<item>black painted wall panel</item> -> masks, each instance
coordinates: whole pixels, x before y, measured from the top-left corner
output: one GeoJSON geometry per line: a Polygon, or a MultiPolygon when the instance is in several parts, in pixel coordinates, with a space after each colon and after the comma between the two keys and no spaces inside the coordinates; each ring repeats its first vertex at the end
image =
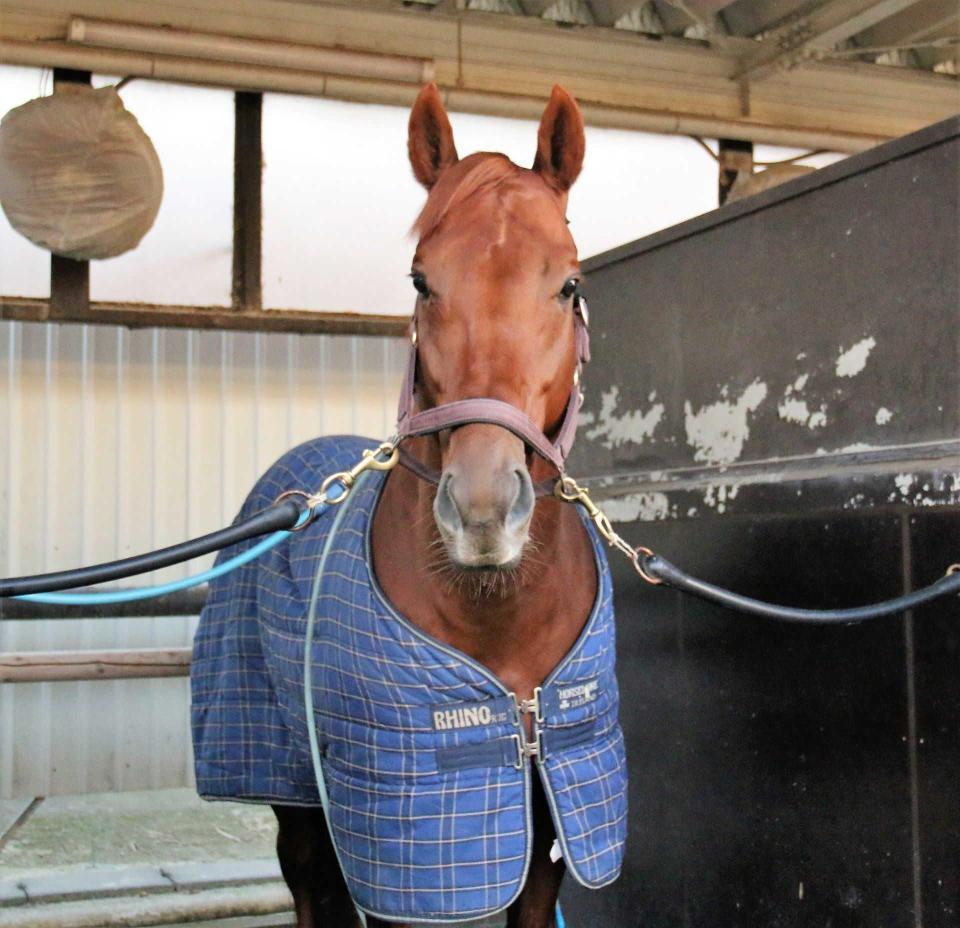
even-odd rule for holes
{"type": "MultiPolygon", "coordinates": [[[[960,742],[960,609],[955,602],[940,602],[917,612],[914,624],[918,778],[919,841],[925,925],[960,926],[960,742]]],[[[960,563],[960,510],[924,514],[911,516],[911,565],[917,586],[932,582],[938,574],[938,566],[951,561],[960,563]]]]}
{"type": "Polygon", "coordinates": [[[960,438],[960,349],[958,252],[960,248],[959,120],[926,130],[904,155],[902,141],[831,166],[815,174],[585,262],[599,360],[586,380],[587,442],[579,442],[573,461],[604,474],[715,463],[687,441],[687,417],[722,398],[737,399],[755,382],[765,396],[750,419],[750,437],[738,462],[837,452],[855,443],[883,446],[960,438]],[[589,441],[611,390],[616,390],[616,415],[664,403],[663,421],[646,441],[606,445],[603,439],[589,441]],[[803,389],[790,395],[804,400],[812,413],[823,410],[826,424],[810,428],[782,418],[779,408],[798,377],[807,377],[803,389]],[[874,342],[860,374],[837,374],[838,357],[866,338],[874,342]],[[893,415],[885,425],[875,420],[881,406],[893,415]]]}
{"type": "MultiPolygon", "coordinates": [[[[649,546],[695,575],[759,598],[810,607],[840,607],[891,597],[934,580],[960,556],[960,309],[957,230],[958,122],[936,127],[588,262],[595,356],[586,383],[589,397],[573,470],[590,484],[630,542],[649,546]],[[708,460],[690,440],[688,415],[720,399],[735,399],[756,380],[768,394],[747,417],[748,433],[733,460],[708,460]],[[777,409],[800,374],[808,374],[802,393],[812,409],[824,404],[829,424],[814,429],[788,420],[777,409]],[[847,379],[835,374],[838,354],[867,336],[876,340],[862,372],[847,379]],[[658,427],[623,437],[659,401],[665,407],[658,427]],[[875,417],[881,405],[894,415],[882,426],[875,417]]],[[[642,582],[614,551],[622,712],[629,753],[631,818],[625,870],[620,882],[597,894],[566,884],[563,897],[570,925],[783,928],[957,928],[960,909],[960,604],[955,599],[907,615],[854,626],[810,627],[745,617],[642,582]]]]}

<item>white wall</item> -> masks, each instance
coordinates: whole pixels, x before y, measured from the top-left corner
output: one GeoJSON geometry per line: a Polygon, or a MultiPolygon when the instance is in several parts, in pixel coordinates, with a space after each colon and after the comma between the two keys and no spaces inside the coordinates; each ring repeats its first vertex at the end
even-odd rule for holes
{"type": "MultiPolygon", "coordinates": [[[[287,448],[323,433],[362,433],[379,438],[388,434],[394,417],[395,390],[405,358],[405,345],[393,339],[146,330],[135,332],[113,327],[0,323],[0,435],[10,437],[0,443],[0,576],[10,576],[109,560],[170,544],[229,524],[258,475],[287,448]]],[[[191,776],[186,680],[165,680],[0,685],[0,797],[183,785],[191,776]]],[[[187,618],[0,621],[0,651],[189,645],[195,621],[187,618]]],[[[189,570],[177,565],[143,578],[143,582],[178,578],[189,570]]],[[[207,567],[213,556],[189,564],[190,573],[207,567]]]]}

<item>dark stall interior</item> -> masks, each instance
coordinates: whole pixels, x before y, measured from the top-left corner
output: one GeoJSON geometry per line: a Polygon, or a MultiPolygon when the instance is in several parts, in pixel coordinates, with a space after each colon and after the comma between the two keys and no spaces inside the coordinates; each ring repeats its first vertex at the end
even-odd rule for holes
{"type": "MultiPolygon", "coordinates": [[[[632,543],[648,546],[697,576],[755,597],[811,608],[853,606],[891,597],[935,581],[960,557],[960,305],[958,255],[960,120],[950,120],[590,260],[585,264],[594,338],[583,422],[571,468],[632,543]]],[[[618,617],[619,675],[630,765],[631,823],[624,876],[597,896],[567,885],[563,899],[570,924],[766,928],[789,926],[954,928],[960,921],[960,603],[951,598],[900,616],[854,626],[802,627],[738,615],[664,588],[651,588],[613,551],[618,617]]]]}

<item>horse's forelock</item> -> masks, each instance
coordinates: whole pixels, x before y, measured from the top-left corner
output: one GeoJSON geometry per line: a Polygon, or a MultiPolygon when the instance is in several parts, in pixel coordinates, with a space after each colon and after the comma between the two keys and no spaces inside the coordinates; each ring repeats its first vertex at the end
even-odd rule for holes
{"type": "Polygon", "coordinates": [[[446,170],[429,194],[426,204],[413,225],[413,230],[422,241],[433,234],[450,209],[463,202],[481,189],[493,187],[522,170],[504,155],[491,153],[479,153],[469,156],[446,170]]]}

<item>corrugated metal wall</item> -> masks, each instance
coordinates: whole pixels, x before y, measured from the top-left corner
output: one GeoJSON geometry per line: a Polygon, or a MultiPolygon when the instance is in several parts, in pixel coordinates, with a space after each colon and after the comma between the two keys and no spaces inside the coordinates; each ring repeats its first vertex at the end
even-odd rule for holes
{"type": "MultiPolygon", "coordinates": [[[[259,474],[288,447],[315,435],[347,432],[383,437],[390,431],[406,347],[395,339],[151,330],[133,331],[110,327],[27,324],[0,322],[0,573],[9,576],[97,562],[160,547],[228,524],[259,474]]],[[[186,679],[0,685],[0,797],[176,786],[192,782],[186,679]]],[[[0,623],[0,651],[189,645],[195,621],[188,618],[62,620],[0,623]]],[[[182,566],[155,573],[152,579],[174,579],[188,571],[182,566]]],[[[208,566],[208,559],[188,565],[190,572],[208,566]]]]}

